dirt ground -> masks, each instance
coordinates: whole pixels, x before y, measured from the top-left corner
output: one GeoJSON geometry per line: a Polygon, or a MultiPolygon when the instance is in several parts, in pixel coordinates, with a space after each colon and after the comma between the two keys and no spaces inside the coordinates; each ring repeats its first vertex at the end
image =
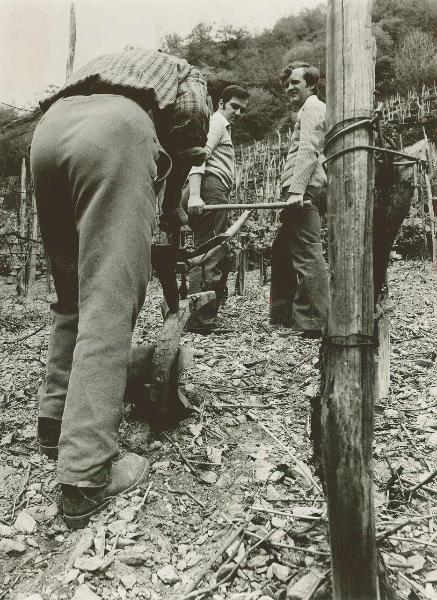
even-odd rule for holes
{"type": "MultiPolygon", "coordinates": [[[[144,453],[151,460],[151,476],[145,487],[117,500],[85,529],[71,533],[64,525],[59,507],[60,495],[55,479],[55,464],[38,454],[36,439],[37,406],[35,396],[44,371],[49,319],[47,296],[42,292],[32,299],[18,300],[7,285],[0,310],[2,340],[0,360],[1,417],[0,430],[0,600],[103,600],[141,598],[157,600],[182,600],[208,598],[216,600],[273,600],[287,598],[330,599],[328,526],[323,492],[312,470],[309,434],[309,403],[318,386],[318,341],[297,339],[288,329],[268,325],[268,287],[260,287],[257,272],[249,274],[245,296],[231,295],[220,317],[221,333],[206,336],[184,333],[182,343],[194,348],[194,361],[183,376],[182,389],[198,409],[175,429],[147,438],[145,426],[130,420],[128,406],[120,435],[121,448],[144,453]]],[[[378,544],[399,599],[437,598],[437,485],[434,478],[416,490],[412,489],[437,467],[436,283],[430,263],[398,261],[390,267],[392,368],[390,397],[378,401],[375,409],[374,476],[377,536],[405,524],[378,544]]],[[[159,287],[153,281],[134,334],[134,344],[154,342],[161,323],[159,287]]]]}

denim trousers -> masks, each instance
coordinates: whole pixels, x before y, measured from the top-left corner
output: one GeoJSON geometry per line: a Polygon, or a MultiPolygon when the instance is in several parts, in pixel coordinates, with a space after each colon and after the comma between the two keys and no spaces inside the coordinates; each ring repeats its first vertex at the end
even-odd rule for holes
{"type": "Polygon", "coordinates": [[[104,486],[109,480],[112,459],[118,454],[117,436],[123,412],[123,397],[131,351],[132,331],[144,300],[151,271],[151,246],[155,217],[155,184],[160,147],[153,124],[146,112],[132,100],[118,95],[105,94],[64,98],[56,102],[42,118],[35,132],[31,148],[31,163],[39,221],[45,251],[50,261],[57,299],[51,307],[52,318],[46,374],[38,393],[40,416],[61,420],[57,477],[60,483],[85,487],[104,486]]]}
{"type": "Polygon", "coordinates": [[[321,239],[321,225],[319,211],[317,204],[317,195],[309,190],[303,197],[312,201],[311,205],[303,207],[294,207],[286,208],[281,217],[282,223],[272,245],[271,268],[270,312],[272,323],[277,320],[295,329],[307,331],[322,330],[325,326],[327,314],[328,288],[327,268],[323,255],[321,239]]]}

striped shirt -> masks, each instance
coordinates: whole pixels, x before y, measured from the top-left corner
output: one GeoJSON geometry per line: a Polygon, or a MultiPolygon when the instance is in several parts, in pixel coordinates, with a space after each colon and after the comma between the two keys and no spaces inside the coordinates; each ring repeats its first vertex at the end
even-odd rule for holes
{"type": "Polygon", "coordinates": [[[205,148],[208,154],[205,164],[198,167],[192,167],[190,174],[197,173],[203,174],[208,172],[218,176],[228,189],[231,190],[234,178],[234,168],[235,154],[230,132],[231,126],[225,117],[218,111],[211,116],[207,141],[205,148]]]}
{"type": "Polygon", "coordinates": [[[320,189],[325,188],[327,179],[322,164],[325,159],[323,149],[326,127],[325,121],[326,105],[318,99],[316,95],[310,95],[299,111],[281,179],[281,185],[282,191],[298,194],[304,194],[309,184],[320,189]]]}
{"type": "Polygon", "coordinates": [[[135,100],[147,111],[151,111],[161,143],[174,151],[183,150],[193,147],[205,145],[208,128],[209,112],[207,102],[206,83],[200,72],[183,59],[176,58],[157,50],[148,50],[138,48],[101,56],[91,61],[72,75],[60,90],[40,102],[41,107],[44,112],[58,99],[66,96],[99,93],[119,94],[135,100]]]}

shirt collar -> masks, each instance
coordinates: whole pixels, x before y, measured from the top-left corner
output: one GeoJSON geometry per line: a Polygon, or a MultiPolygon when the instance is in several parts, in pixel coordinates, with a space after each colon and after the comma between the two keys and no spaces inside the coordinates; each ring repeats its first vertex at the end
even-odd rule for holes
{"type": "Polygon", "coordinates": [[[228,120],[223,116],[223,114],[218,111],[217,110],[214,114],[217,116],[215,117],[221,120],[221,121],[225,126],[226,127],[230,126],[230,124],[228,120]]]}
{"type": "Polygon", "coordinates": [[[300,108],[298,112],[298,117],[304,108],[306,106],[310,106],[315,103],[318,99],[317,95],[313,94],[311,94],[305,101],[301,108],[300,108]]]}

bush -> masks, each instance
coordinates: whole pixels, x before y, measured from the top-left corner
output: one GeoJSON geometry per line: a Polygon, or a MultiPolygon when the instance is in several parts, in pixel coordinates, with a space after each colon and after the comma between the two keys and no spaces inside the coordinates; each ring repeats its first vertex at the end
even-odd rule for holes
{"type": "Polygon", "coordinates": [[[401,227],[394,245],[394,250],[405,259],[422,259],[431,257],[431,235],[428,227],[426,232],[427,240],[427,251],[425,246],[424,233],[422,223],[418,224],[405,224],[401,227]]]}

